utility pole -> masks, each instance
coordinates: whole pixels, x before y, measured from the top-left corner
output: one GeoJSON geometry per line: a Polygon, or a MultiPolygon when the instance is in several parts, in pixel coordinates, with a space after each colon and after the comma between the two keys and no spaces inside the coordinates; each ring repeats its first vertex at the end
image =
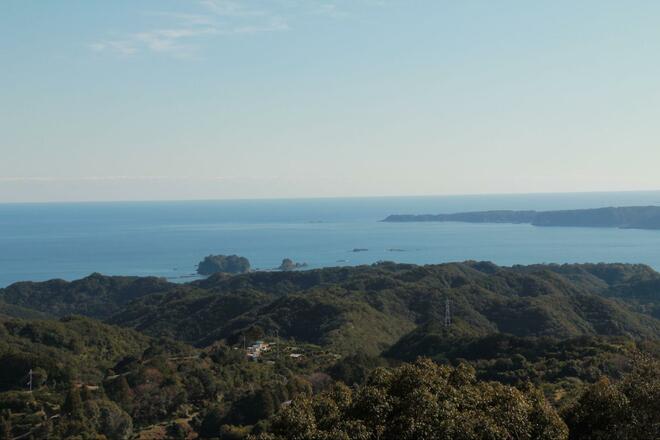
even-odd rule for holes
{"type": "Polygon", "coordinates": [[[445,312],[444,323],[445,327],[449,327],[451,324],[451,315],[449,298],[446,299],[445,308],[445,312]]]}
{"type": "Polygon", "coordinates": [[[30,393],[31,391],[32,393],[33,385],[33,371],[34,370],[30,369],[28,374],[29,378],[27,385],[28,385],[30,393]]]}

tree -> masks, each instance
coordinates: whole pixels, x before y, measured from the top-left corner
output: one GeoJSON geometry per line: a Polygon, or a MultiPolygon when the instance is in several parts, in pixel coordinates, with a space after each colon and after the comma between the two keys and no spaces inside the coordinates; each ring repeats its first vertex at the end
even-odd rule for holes
{"type": "Polygon", "coordinates": [[[382,358],[375,356],[370,356],[359,351],[358,353],[347,356],[343,358],[330,368],[329,373],[335,380],[340,380],[349,385],[358,384],[364,382],[370,372],[376,368],[384,365],[382,358]]]}
{"type": "Polygon", "coordinates": [[[220,432],[220,427],[222,426],[223,422],[224,415],[221,407],[217,406],[213,406],[206,414],[203,419],[200,427],[199,432],[200,436],[204,438],[209,438],[218,437],[220,432]]]}
{"type": "Polygon", "coordinates": [[[106,385],[106,392],[111,399],[116,402],[125,410],[130,412],[132,409],[132,405],[133,393],[127,381],[125,376],[121,375],[113,381],[106,385]]]}
{"type": "Polygon", "coordinates": [[[132,437],[133,429],[133,424],[130,416],[115,403],[108,400],[96,400],[90,403],[98,415],[95,421],[95,429],[100,433],[112,440],[126,440],[132,437]]]}
{"type": "Polygon", "coordinates": [[[244,427],[235,426],[229,425],[222,425],[220,429],[220,438],[223,440],[241,440],[246,438],[249,432],[248,428],[244,427]]]}
{"type": "Polygon", "coordinates": [[[63,404],[61,410],[64,415],[71,419],[78,420],[82,420],[84,416],[83,404],[79,390],[76,386],[71,386],[63,404]]]}
{"type": "Polygon", "coordinates": [[[91,426],[88,419],[85,414],[85,411],[79,390],[75,385],[72,384],[61,408],[61,422],[58,428],[62,437],[67,438],[77,436],[84,436],[93,433],[91,426]]]}
{"type": "MultiPolygon", "coordinates": [[[[365,384],[353,390],[341,384],[312,398],[306,397],[295,399],[291,405],[281,411],[273,418],[271,432],[278,439],[304,440],[317,439],[446,440],[474,440],[486,438],[494,440],[521,439],[558,440],[567,438],[568,434],[566,426],[538,391],[530,389],[529,396],[515,388],[492,382],[477,382],[474,369],[464,364],[456,368],[437,365],[429,360],[419,360],[413,364],[405,364],[393,370],[378,368],[370,374],[365,384]]],[[[261,438],[273,438],[264,433],[261,438]]]]}
{"type": "Polygon", "coordinates": [[[167,431],[166,431],[168,439],[179,440],[184,440],[188,438],[188,433],[186,429],[179,423],[175,422],[171,422],[167,427],[167,431]]]}
{"type": "Polygon", "coordinates": [[[569,428],[571,439],[600,440],[610,440],[655,439],[660,438],[660,360],[636,359],[634,370],[617,383],[613,382],[609,379],[603,378],[585,390],[576,402],[564,411],[564,417],[569,428]]]}
{"type": "Polygon", "coordinates": [[[11,414],[8,410],[4,411],[0,415],[0,440],[10,440],[13,438],[12,431],[11,418],[11,414]]]}

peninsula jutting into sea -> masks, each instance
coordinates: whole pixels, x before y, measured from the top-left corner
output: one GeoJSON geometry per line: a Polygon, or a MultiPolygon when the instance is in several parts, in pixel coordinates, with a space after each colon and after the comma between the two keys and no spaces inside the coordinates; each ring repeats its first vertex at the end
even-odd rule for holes
{"type": "Polygon", "coordinates": [[[401,215],[390,215],[382,221],[386,222],[456,222],[479,223],[504,223],[521,224],[528,223],[535,226],[558,227],[602,227],[632,229],[660,229],[660,206],[635,206],[631,207],[608,207],[593,209],[561,210],[551,211],[517,210],[501,210],[466,212],[445,214],[401,215]]]}

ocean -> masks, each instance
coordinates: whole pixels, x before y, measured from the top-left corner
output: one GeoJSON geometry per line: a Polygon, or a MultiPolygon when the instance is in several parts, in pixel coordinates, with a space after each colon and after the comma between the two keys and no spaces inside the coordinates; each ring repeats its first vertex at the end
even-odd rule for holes
{"type": "Polygon", "coordinates": [[[660,205],[660,192],[649,192],[464,196],[404,197],[208,201],[20,204],[0,204],[0,287],[19,281],[39,281],[56,278],[72,280],[97,272],[109,275],[152,275],[179,281],[193,280],[196,264],[208,254],[238,254],[248,258],[254,268],[266,270],[276,268],[284,258],[307,263],[309,268],[367,264],[383,260],[421,264],[471,260],[488,260],[500,265],[543,263],[602,262],[644,263],[660,270],[660,231],[587,228],[536,227],[528,225],[446,223],[379,223],[389,214],[430,214],[494,209],[541,210],[592,208],[608,206],[660,205]]]}

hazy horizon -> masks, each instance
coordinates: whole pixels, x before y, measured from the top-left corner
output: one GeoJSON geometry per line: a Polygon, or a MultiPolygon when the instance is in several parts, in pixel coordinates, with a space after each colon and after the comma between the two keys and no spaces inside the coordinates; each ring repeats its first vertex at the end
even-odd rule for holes
{"type": "Polygon", "coordinates": [[[638,2],[635,7],[615,1],[555,2],[474,2],[375,0],[236,0],[163,0],[64,3],[9,0],[1,3],[0,76],[0,202],[297,198],[363,196],[394,196],[631,191],[660,189],[659,104],[660,2],[638,2]]]}
{"type": "MultiPolygon", "coordinates": [[[[204,198],[173,199],[169,198],[155,199],[116,199],[98,200],[94,199],[84,200],[53,200],[31,201],[0,201],[0,205],[41,204],[65,204],[144,203],[174,203],[197,202],[225,202],[291,201],[302,201],[360,199],[370,200],[377,199],[404,199],[461,198],[516,197],[532,197],[573,196],[608,195],[612,196],[623,195],[641,195],[660,194],[660,190],[646,190],[608,191],[582,191],[548,192],[476,193],[452,194],[440,194],[362,195],[328,196],[273,197],[248,197],[204,198]]],[[[602,206],[625,206],[621,203],[605,204],[602,206]]],[[[657,202],[650,203],[660,205],[660,197],[657,202]]]]}

